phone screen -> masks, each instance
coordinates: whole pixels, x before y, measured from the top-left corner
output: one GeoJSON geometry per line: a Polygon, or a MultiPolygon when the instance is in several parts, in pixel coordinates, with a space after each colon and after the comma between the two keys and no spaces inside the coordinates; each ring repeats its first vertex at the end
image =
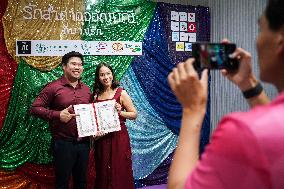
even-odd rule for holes
{"type": "Polygon", "coordinates": [[[192,54],[196,61],[195,65],[198,69],[202,69],[206,68],[211,69],[221,69],[234,70],[238,69],[238,62],[236,59],[232,59],[228,56],[231,54],[235,51],[237,45],[233,44],[212,43],[194,43],[192,46],[192,54]]]}

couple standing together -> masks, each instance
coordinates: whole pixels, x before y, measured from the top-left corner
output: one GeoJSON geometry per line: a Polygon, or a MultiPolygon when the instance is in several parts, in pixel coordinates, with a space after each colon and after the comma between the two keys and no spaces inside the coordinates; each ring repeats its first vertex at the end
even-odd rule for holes
{"type": "Polygon", "coordinates": [[[96,69],[93,95],[88,86],[83,83],[80,79],[83,71],[83,58],[82,54],[73,51],[64,55],[61,62],[63,71],[63,76],[45,86],[33,103],[30,110],[31,114],[39,117],[49,122],[52,138],[52,144],[51,149],[54,160],[55,172],[55,184],[57,189],[68,189],[69,179],[73,175],[73,187],[77,189],[86,189],[87,172],[90,146],[90,137],[78,138],[77,128],[74,111],[72,106],[78,104],[86,104],[96,102],[111,100],[116,100],[115,106],[118,112],[121,126],[121,130],[117,132],[109,133],[105,135],[95,136],[95,155],[96,177],[95,188],[106,188],[129,189],[134,188],[134,182],[132,168],[130,140],[125,123],[126,119],[135,119],[137,116],[137,112],[130,97],[125,90],[121,88],[115,78],[114,72],[110,65],[103,63],[99,64],[96,69]]]}

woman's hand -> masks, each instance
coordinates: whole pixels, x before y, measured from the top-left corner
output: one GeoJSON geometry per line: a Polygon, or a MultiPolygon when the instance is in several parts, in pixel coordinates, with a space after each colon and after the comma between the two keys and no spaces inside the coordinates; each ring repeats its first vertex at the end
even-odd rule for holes
{"type": "Polygon", "coordinates": [[[106,135],[108,133],[101,132],[103,131],[98,131],[96,135],[93,135],[94,140],[97,140],[102,137],[106,135]]]}
{"type": "Polygon", "coordinates": [[[121,104],[120,104],[116,102],[115,105],[115,107],[119,115],[120,115],[122,108],[121,104]]]}

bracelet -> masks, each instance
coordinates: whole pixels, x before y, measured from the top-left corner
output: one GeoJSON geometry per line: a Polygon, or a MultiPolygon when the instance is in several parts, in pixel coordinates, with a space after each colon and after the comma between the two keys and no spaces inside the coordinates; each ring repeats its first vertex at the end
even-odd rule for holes
{"type": "Polygon", "coordinates": [[[263,90],[263,88],[261,84],[259,82],[256,86],[247,90],[242,92],[244,97],[247,99],[250,98],[254,97],[260,94],[263,90]]]}

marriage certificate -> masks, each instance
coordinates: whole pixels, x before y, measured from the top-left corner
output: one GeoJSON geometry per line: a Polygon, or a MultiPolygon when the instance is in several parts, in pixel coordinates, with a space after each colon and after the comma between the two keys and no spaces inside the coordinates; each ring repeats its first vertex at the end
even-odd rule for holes
{"type": "Polygon", "coordinates": [[[119,118],[118,113],[115,107],[116,100],[108,100],[106,101],[88,104],[82,104],[74,105],[74,110],[76,115],[76,119],[78,134],[79,137],[83,137],[87,136],[96,135],[98,132],[107,133],[121,130],[119,118]]]}

